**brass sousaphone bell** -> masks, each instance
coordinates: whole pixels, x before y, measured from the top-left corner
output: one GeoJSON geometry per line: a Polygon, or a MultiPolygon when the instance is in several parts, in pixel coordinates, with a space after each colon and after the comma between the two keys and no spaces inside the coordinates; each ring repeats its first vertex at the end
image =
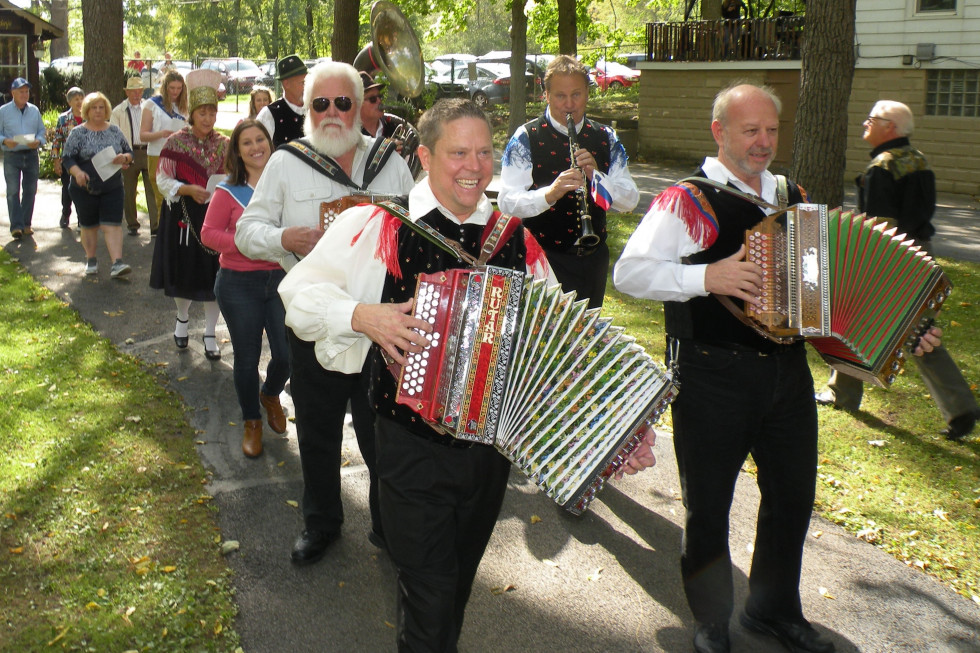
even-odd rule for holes
{"type": "Polygon", "coordinates": [[[367,72],[373,76],[379,69],[401,96],[408,98],[418,97],[424,87],[424,68],[419,39],[407,19],[398,7],[387,0],[379,0],[372,5],[370,24],[371,42],[360,51],[353,62],[353,66],[359,71],[367,72]]]}
{"type": "MultiPolygon", "coordinates": [[[[372,41],[363,48],[354,59],[353,66],[359,71],[366,72],[373,77],[378,70],[385,75],[394,89],[405,98],[416,98],[424,89],[424,66],[419,40],[413,28],[399,8],[387,0],[379,0],[372,5],[370,27],[372,41]]],[[[391,138],[402,143],[400,152],[405,158],[413,177],[418,179],[421,171],[421,164],[416,153],[419,142],[418,132],[407,122],[398,127],[391,138]]]]}

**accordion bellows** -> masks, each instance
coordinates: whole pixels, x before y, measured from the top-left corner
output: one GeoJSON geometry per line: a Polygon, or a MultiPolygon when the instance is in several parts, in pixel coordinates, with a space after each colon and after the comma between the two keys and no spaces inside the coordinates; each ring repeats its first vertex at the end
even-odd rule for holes
{"type": "Polygon", "coordinates": [[[765,218],[760,224],[746,232],[747,259],[763,267],[763,294],[761,307],[743,306],[744,314],[763,334],[776,339],[806,338],[833,368],[883,387],[893,383],[907,359],[907,351],[930,325],[953,287],[934,260],[884,221],[834,209],[828,212],[825,205],[800,204],[765,218]]]}
{"type": "Polygon", "coordinates": [[[583,512],[609,476],[619,469],[641,438],[636,431],[662,413],[677,392],[669,376],[621,329],[569,293],[514,270],[486,266],[419,275],[414,316],[432,323],[431,346],[419,354],[411,354],[400,373],[397,402],[411,407],[437,430],[455,438],[492,445],[533,480],[548,496],[575,514],[583,512]]]}

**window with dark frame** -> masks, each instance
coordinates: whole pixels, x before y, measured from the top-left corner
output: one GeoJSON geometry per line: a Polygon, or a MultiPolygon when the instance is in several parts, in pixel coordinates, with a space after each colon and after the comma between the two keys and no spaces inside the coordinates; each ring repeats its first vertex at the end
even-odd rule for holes
{"type": "Polygon", "coordinates": [[[930,70],[927,74],[926,101],[926,115],[975,117],[980,116],[980,70],[930,70]]]}
{"type": "Polygon", "coordinates": [[[917,12],[948,11],[955,11],[957,0],[917,0],[917,12]]]}

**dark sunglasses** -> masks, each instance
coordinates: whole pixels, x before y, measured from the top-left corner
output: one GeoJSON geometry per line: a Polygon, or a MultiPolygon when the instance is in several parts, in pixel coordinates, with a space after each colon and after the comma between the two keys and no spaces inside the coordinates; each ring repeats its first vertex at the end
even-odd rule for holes
{"type": "MultiPolygon", "coordinates": [[[[315,112],[320,113],[326,112],[330,108],[331,98],[317,97],[312,100],[311,107],[315,112]]],[[[332,102],[339,112],[346,112],[350,111],[353,105],[353,101],[349,98],[345,96],[340,96],[332,99],[332,102]]]]}
{"type": "Polygon", "coordinates": [[[370,103],[372,104],[376,104],[382,101],[382,96],[378,95],[375,96],[365,97],[365,101],[370,103]]]}

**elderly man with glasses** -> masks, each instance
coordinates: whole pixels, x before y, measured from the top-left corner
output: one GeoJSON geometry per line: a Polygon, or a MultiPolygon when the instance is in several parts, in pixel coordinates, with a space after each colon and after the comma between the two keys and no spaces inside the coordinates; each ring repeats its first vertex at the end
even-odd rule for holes
{"type": "MultiPolygon", "coordinates": [[[[936,230],[931,222],[936,202],[935,176],[923,154],[911,145],[909,138],[914,128],[914,118],[909,106],[895,101],[883,100],[876,103],[863,124],[863,139],[872,147],[870,164],[856,180],[859,212],[883,219],[911,238],[925,251],[931,254],[930,241],[936,230]]],[[[943,346],[923,356],[914,358],[924,383],[948,426],[939,433],[953,441],[961,440],[971,433],[980,414],[973,392],[954,361],[943,346]]],[[[828,389],[816,395],[817,402],[851,411],[859,410],[863,394],[863,383],[859,380],[833,370],[828,383],[828,389]]]]}
{"type": "MultiPolygon", "coordinates": [[[[368,192],[404,195],[414,186],[413,178],[391,141],[361,135],[360,110],[365,92],[359,74],[349,63],[323,62],[311,69],[306,80],[303,100],[306,136],[279,147],[271,157],[249,203],[237,224],[235,240],[240,252],[251,258],[278,262],[287,271],[310,252],[330,226],[331,203],[343,197],[368,192]]],[[[301,340],[290,330],[291,392],[296,413],[297,436],[304,479],[303,509],[305,528],[293,547],[292,562],[302,565],[318,561],[339,537],[344,516],[340,490],[341,447],[348,399],[360,450],[370,474],[371,543],[384,546],[377,496],[373,420],[361,374],[350,374],[322,367],[316,357],[314,342],[301,340]]]]}

